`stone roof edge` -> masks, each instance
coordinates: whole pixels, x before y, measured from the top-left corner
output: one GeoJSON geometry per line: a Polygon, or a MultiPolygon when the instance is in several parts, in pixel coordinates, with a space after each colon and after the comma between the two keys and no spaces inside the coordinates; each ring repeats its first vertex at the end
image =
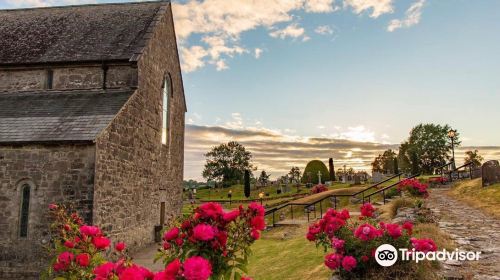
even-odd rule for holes
{"type": "Polygon", "coordinates": [[[100,3],[89,4],[71,5],[64,5],[54,6],[38,7],[22,8],[4,9],[0,9],[0,12],[4,12],[23,11],[38,9],[57,9],[81,7],[104,6],[126,5],[156,3],[162,3],[160,2],[170,3],[170,0],[151,0],[147,1],[124,2],[100,3]]]}
{"type": "Polygon", "coordinates": [[[136,88],[131,95],[128,98],[118,111],[118,112],[115,113],[113,117],[110,121],[100,132],[96,134],[93,141],[96,142],[98,138],[100,138],[103,134],[104,132],[108,130],[108,129],[117,117],[121,114],[124,109],[135,96],[139,92],[136,88]]]}
{"type": "Polygon", "coordinates": [[[129,60],[131,62],[137,62],[141,56],[149,40],[151,39],[155,29],[160,21],[162,16],[166,14],[167,9],[170,5],[170,0],[163,0],[154,2],[163,3],[157,11],[153,19],[145,30],[145,31],[141,38],[137,48],[129,60]]]}

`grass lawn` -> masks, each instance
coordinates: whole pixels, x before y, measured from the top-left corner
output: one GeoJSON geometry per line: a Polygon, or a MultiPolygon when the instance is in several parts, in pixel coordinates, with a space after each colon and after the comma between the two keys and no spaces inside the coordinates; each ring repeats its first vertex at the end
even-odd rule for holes
{"type": "Polygon", "coordinates": [[[255,280],[280,280],[287,279],[291,280],[322,279],[328,279],[331,273],[323,263],[325,254],[321,248],[317,249],[313,243],[308,241],[305,237],[307,228],[304,226],[300,227],[280,227],[264,233],[261,239],[257,241],[252,247],[252,254],[249,260],[249,274],[255,280]]]}
{"type": "Polygon", "coordinates": [[[481,178],[470,180],[466,180],[459,182],[457,182],[449,193],[453,197],[457,199],[461,200],[473,207],[478,208],[485,212],[493,215],[500,218],[500,208],[497,206],[500,205],[500,184],[496,184],[488,186],[483,188],[481,178]]]}

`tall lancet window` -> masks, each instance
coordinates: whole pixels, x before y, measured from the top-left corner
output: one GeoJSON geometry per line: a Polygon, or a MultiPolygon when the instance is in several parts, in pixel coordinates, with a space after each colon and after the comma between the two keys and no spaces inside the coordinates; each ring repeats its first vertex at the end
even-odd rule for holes
{"type": "Polygon", "coordinates": [[[172,93],[171,82],[170,73],[165,76],[163,87],[162,100],[163,98],[162,105],[162,142],[163,144],[167,144],[169,139],[168,140],[169,134],[169,104],[171,93],[172,93]]]}
{"type": "Polygon", "coordinates": [[[20,225],[19,236],[22,237],[27,237],[28,233],[29,219],[30,195],[31,191],[31,186],[28,184],[23,184],[21,190],[21,204],[20,221],[20,225]]]}

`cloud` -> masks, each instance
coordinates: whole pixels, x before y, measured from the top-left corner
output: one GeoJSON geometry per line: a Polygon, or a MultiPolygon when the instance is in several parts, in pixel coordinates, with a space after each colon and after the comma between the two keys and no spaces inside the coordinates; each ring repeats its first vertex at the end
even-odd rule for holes
{"type": "Polygon", "coordinates": [[[208,54],[208,52],[201,46],[195,46],[197,45],[189,47],[185,47],[181,49],[181,54],[183,61],[183,70],[187,72],[190,72],[200,68],[204,66],[206,62],[202,59],[205,58],[208,54]]]}
{"type": "MultiPolygon", "coordinates": [[[[337,169],[345,164],[347,168],[352,167],[358,170],[365,170],[370,171],[370,164],[377,155],[388,149],[398,150],[399,144],[390,144],[367,142],[361,142],[344,139],[338,139],[330,137],[302,137],[295,135],[289,135],[284,132],[262,128],[246,128],[241,123],[234,128],[223,126],[208,126],[186,125],[185,148],[185,178],[202,180],[201,174],[205,160],[204,154],[213,147],[229,141],[237,141],[242,144],[252,153],[254,165],[258,167],[257,173],[264,169],[275,178],[288,172],[292,166],[299,166],[302,171],[309,160],[319,159],[326,163],[331,156],[337,169]]],[[[456,149],[457,163],[462,164],[464,157],[465,151],[477,149],[486,160],[496,159],[500,158],[500,147],[470,147],[460,147],[456,149]]],[[[241,118],[237,113],[233,116],[241,118]]]]}
{"type": "Polygon", "coordinates": [[[201,180],[201,174],[205,160],[204,155],[210,148],[229,141],[237,141],[245,146],[253,155],[255,165],[260,170],[265,169],[275,177],[283,175],[293,166],[299,166],[302,170],[310,159],[320,159],[327,163],[328,157],[334,157],[336,167],[344,165],[358,169],[367,169],[374,157],[386,149],[390,148],[394,149],[398,146],[374,143],[358,142],[342,139],[301,137],[294,135],[287,135],[281,132],[262,128],[242,128],[241,121],[231,125],[234,129],[227,126],[207,126],[187,125],[185,141],[185,179],[192,178],[201,180]]]}
{"type": "Polygon", "coordinates": [[[289,37],[295,39],[302,37],[302,40],[305,41],[309,40],[309,38],[305,33],[305,29],[299,26],[298,23],[292,23],[284,28],[273,31],[269,33],[270,36],[276,38],[285,39],[289,37]]]}
{"type": "Polygon", "coordinates": [[[373,18],[377,18],[381,15],[388,13],[393,13],[394,11],[393,4],[393,0],[344,0],[344,8],[351,7],[356,14],[360,14],[368,10],[371,10],[371,14],[369,16],[373,18]]]}
{"type": "Polygon", "coordinates": [[[322,35],[331,35],[335,32],[334,31],[329,25],[320,25],[322,26],[317,26],[314,31],[315,31],[315,33],[322,35]]]}
{"type": "Polygon", "coordinates": [[[338,9],[337,7],[334,7],[334,0],[307,0],[309,1],[305,1],[305,10],[306,12],[319,13],[325,13],[332,12],[338,9]]]}
{"type": "Polygon", "coordinates": [[[263,53],[263,49],[259,48],[255,48],[254,51],[254,55],[256,59],[259,59],[260,58],[262,53],[263,53]]]}
{"type": "Polygon", "coordinates": [[[415,25],[419,23],[421,18],[422,10],[423,7],[425,3],[425,0],[420,0],[418,1],[413,3],[405,13],[406,17],[403,19],[395,19],[391,20],[387,28],[388,32],[392,32],[397,29],[402,28],[407,28],[415,25]]]}

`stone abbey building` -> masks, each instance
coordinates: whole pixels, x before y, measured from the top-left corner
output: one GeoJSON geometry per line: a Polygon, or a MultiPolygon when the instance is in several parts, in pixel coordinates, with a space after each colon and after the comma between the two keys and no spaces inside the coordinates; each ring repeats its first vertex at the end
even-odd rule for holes
{"type": "Polygon", "coordinates": [[[53,202],[73,205],[88,223],[99,225],[115,240],[126,241],[132,249],[153,242],[155,226],[166,222],[180,213],[183,169],[184,121],[186,106],[170,2],[164,1],[92,5],[12,10],[0,10],[0,279],[35,277],[45,263],[43,246],[50,240],[47,221],[47,206],[53,202]]]}

